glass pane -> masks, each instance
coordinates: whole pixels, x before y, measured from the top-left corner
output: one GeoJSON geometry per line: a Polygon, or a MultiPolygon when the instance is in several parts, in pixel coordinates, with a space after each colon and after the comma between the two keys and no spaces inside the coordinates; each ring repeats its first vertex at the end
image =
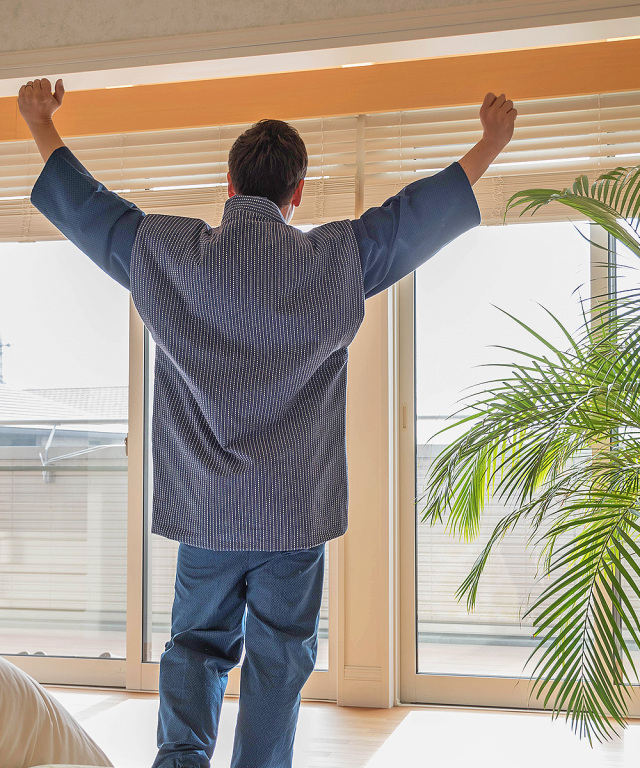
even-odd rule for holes
{"type": "MultiPolygon", "coordinates": [[[[145,545],[146,560],[145,599],[144,644],[143,661],[158,662],[166,644],[170,638],[171,620],[171,609],[173,600],[178,542],[151,533],[152,468],[151,464],[150,437],[151,407],[153,400],[153,370],[155,354],[155,344],[147,332],[146,335],[149,353],[146,363],[148,385],[146,385],[148,416],[145,432],[145,438],[147,446],[146,459],[145,545]]],[[[319,623],[318,652],[315,669],[320,670],[328,670],[329,641],[329,548],[326,546],[323,596],[319,623]]]]}
{"type": "MultiPolygon", "coordinates": [[[[502,227],[480,227],[462,236],[416,272],[416,495],[423,494],[428,467],[444,446],[445,436],[432,439],[467,393],[468,388],[500,376],[500,371],[483,365],[511,361],[515,354],[492,346],[502,345],[539,353],[543,346],[495,307],[508,311],[563,348],[566,344],[558,328],[536,302],[550,310],[573,332],[582,323],[577,287],[584,298],[589,298],[589,244],[571,223],[529,223],[502,227]]],[[[458,602],[455,593],[464,580],[493,527],[509,508],[490,502],[484,514],[479,537],[474,542],[462,542],[444,532],[444,527],[420,524],[421,510],[417,505],[417,598],[418,672],[494,676],[520,676],[534,645],[530,620],[521,621],[535,578],[538,551],[526,548],[527,530],[516,531],[500,543],[481,580],[475,611],[469,615],[465,600],[458,602]]],[[[587,225],[579,225],[583,233],[588,235],[587,225]]]]}
{"type": "Polygon", "coordinates": [[[125,654],[126,602],[126,577],[127,461],[124,442],[128,419],[128,346],[129,292],[106,275],[71,244],[66,241],[0,245],[0,653],[123,658],[125,654]]]}

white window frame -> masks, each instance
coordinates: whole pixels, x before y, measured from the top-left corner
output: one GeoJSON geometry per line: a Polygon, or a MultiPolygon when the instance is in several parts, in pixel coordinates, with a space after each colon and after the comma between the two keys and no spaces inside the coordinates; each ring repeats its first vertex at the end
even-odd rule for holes
{"type": "MultiPolygon", "coordinates": [[[[399,667],[398,701],[402,703],[477,706],[529,709],[540,709],[542,704],[530,695],[528,677],[504,677],[422,673],[417,672],[417,642],[416,619],[417,604],[415,473],[415,407],[414,306],[415,273],[398,283],[396,296],[398,327],[399,367],[399,418],[398,437],[399,455],[398,470],[399,504],[399,667]]],[[[590,249],[591,295],[604,296],[609,291],[609,270],[603,263],[603,250],[592,243],[590,249]]],[[[599,227],[591,225],[590,237],[594,243],[608,247],[607,233],[599,227]]],[[[637,695],[630,709],[630,716],[640,716],[640,701],[637,695]]]]}

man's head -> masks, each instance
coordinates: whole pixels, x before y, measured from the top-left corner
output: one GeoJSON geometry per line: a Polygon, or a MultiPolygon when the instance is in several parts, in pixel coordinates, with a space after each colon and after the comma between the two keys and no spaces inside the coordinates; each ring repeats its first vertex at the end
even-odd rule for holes
{"type": "Polygon", "coordinates": [[[299,205],[308,162],[306,147],[297,130],[285,122],[274,119],[263,119],[256,123],[237,138],[230,150],[228,164],[229,197],[235,194],[261,196],[270,199],[282,210],[286,220],[290,219],[295,206],[299,205]]]}

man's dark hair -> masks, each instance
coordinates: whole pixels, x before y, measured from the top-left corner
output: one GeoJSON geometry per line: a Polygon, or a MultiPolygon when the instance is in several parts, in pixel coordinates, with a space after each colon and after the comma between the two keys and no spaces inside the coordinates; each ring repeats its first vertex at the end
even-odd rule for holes
{"type": "Polygon", "coordinates": [[[236,139],[230,150],[228,162],[230,175],[234,190],[238,194],[266,197],[281,207],[289,203],[300,181],[306,174],[308,162],[306,147],[296,128],[283,121],[274,119],[262,119],[244,132],[236,139]]]}

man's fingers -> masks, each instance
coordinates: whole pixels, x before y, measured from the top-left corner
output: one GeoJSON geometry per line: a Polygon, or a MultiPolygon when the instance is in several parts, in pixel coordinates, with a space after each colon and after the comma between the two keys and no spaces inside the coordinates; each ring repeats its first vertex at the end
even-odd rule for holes
{"type": "Polygon", "coordinates": [[[58,79],[55,85],[55,89],[54,96],[60,105],[64,96],[65,91],[62,79],[58,79]]]}
{"type": "Polygon", "coordinates": [[[496,98],[495,94],[494,94],[490,92],[485,95],[482,106],[482,108],[490,107],[494,102],[496,98]]]}
{"type": "Polygon", "coordinates": [[[499,95],[496,99],[493,105],[497,108],[501,108],[505,102],[506,101],[506,97],[504,93],[499,95]]]}
{"type": "Polygon", "coordinates": [[[46,90],[47,92],[51,92],[52,90],[50,81],[46,78],[42,78],[40,82],[41,88],[42,90],[46,90]]]}

